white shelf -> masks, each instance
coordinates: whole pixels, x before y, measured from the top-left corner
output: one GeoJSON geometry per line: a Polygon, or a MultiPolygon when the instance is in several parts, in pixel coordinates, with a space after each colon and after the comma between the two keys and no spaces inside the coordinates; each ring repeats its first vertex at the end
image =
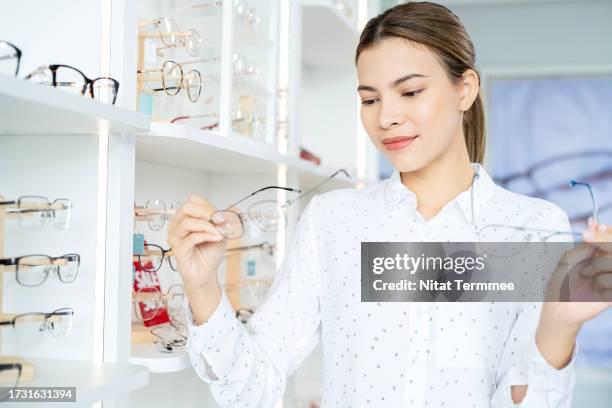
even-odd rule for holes
{"type": "Polygon", "coordinates": [[[330,67],[344,67],[353,65],[354,53],[358,43],[359,33],[357,29],[342,12],[333,7],[330,1],[314,0],[309,0],[302,6],[302,59],[304,64],[313,68],[330,67]]]}
{"type": "Polygon", "coordinates": [[[0,124],[0,135],[31,134],[95,134],[107,128],[111,133],[135,133],[149,130],[149,119],[146,115],[114,106],[97,102],[87,97],[67,93],[49,86],[41,85],[17,78],[0,75],[0,110],[2,117],[0,124]]]}
{"type": "Polygon", "coordinates": [[[151,373],[169,373],[181,371],[190,368],[190,363],[189,358],[184,347],[178,347],[171,353],[165,353],[160,351],[160,346],[152,343],[134,343],[132,346],[132,352],[130,360],[132,364],[147,366],[151,373]]]}
{"type": "MultiPolygon", "coordinates": [[[[255,50],[273,51],[275,43],[259,31],[254,29],[247,23],[237,20],[235,27],[235,43],[243,47],[251,48],[255,50]]],[[[220,44],[222,41],[222,23],[220,17],[203,17],[201,20],[201,26],[206,28],[200,29],[201,38],[206,38],[206,42],[213,44],[220,44]]]]}
{"type": "MultiPolygon", "coordinates": [[[[34,365],[34,381],[22,381],[19,386],[36,387],[76,387],[76,395],[77,403],[69,406],[88,407],[98,401],[114,399],[146,386],[149,382],[149,371],[146,367],[129,364],[103,363],[94,363],[90,361],[64,360],[28,358],[26,359],[34,365]]],[[[4,402],[2,406],[13,406],[23,407],[22,403],[9,404],[4,402]]],[[[60,407],[65,404],[56,404],[60,407]]]]}
{"type": "MultiPolygon", "coordinates": [[[[225,136],[217,132],[206,132],[187,125],[164,123],[151,123],[151,132],[137,136],[136,145],[136,159],[143,161],[157,163],[176,167],[216,173],[276,173],[279,164],[287,165],[288,170],[295,170],[311,184],[331,175],[339,169],[319,166],[296,157],[290,157],[279,153],[274,146],[261,141],[237,135],[225,136]]],[[[358,180],[346,180],[346,186],[354,184],[358,180]]]]}

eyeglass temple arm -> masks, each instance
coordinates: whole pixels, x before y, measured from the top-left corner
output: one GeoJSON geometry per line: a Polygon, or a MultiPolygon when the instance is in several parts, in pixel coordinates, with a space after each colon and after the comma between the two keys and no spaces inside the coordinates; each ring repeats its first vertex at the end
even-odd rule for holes
{"type": "Polygon", "coordinates": [[[245,200],[263,191],[270,189],[280,189],[293,192],[301,193],[301,190],[292,188],[276,186],[268,186],[260,189],[248,195],[236,202],[228,206],[227,208],[231,208],[234,207],[245,200]]]}
{"type": "Polygon", "coordinates": [[[501,224],[488,224],[481,227],[478,231],[482,231],[487,228],[509,228],[520,231],[527,232],[536,232],[547,233],[555,235],[556,234],[560,234],[578,236],[582,236],[582,234],[577,232],[572,231],[568,231],[552,230],[535,228],[518,226],[509,225],[501,224]]]}
{"type": "Polygon", "coordinates": [[[310,193],[311,192],[317,189],[335,177],[340,173],[342,173],[351,180],[351,177],[346,170],[342,169],[337,170],[335,173],[328,177],[318,184],[306,191],[301,194],[297,197],[295,199],[291,200],[288,199],[281,207],[285,208],[291,205],[310,193]]]}
{"type": "Polygon", "coordinates": [[[266,246],[272,246],[269,241],[264,241],[263,243],[245,246],[230,248],[227,249],[226,252],[235,251],[239,251],[257,248],[262,248],[266,246]]]}
{"type": "Polygon", "coordinates": [[[593,209],[593,217],[596,223],[599,224],[599,211],[598,204],[591,186],[589,183],[574,181],[576,180],[571,180],[569,184],[573,187],[573,186],[580,185],[586,187],[589,191],[591,197],[593,209]]]}

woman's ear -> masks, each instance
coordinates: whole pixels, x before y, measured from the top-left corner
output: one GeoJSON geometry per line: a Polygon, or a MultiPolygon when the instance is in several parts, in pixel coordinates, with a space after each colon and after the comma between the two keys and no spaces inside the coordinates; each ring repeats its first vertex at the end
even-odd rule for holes
{"type": "Polygon", "coordinates": [[[468,111],[476,99],[479,91],[480,81],[478,74],[472,69],[467,69],[459,80],[460,100],[460,110],[464,112],[468,111]]]}

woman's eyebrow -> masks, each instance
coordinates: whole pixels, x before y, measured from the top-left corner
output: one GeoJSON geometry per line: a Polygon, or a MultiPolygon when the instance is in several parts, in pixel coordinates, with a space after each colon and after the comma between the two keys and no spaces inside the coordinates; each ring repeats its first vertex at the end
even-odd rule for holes
{"type": "MultiPolygon", "coordinates": [[[[392,89],[411,79],[416,78],[424,78],[427,76],[420,74],[407,74],[391,82],[389,85],[392,89]]],[[[365,85],[361,85],[356,89],[359,91],[369,91],[376,92],[377,90],[376,88],[371,86],[365,85]]]]}

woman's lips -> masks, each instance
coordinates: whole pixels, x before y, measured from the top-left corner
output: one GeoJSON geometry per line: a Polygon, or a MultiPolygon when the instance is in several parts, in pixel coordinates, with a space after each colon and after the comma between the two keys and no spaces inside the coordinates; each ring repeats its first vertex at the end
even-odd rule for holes
{"type": "Polygon", "coordinates": [[[394,151],[402,149],[406,147],[412,143],[418,136],[413,136],[395,137],[387,138],[382,140],[383,145],[387,150],[394,151]]]}

